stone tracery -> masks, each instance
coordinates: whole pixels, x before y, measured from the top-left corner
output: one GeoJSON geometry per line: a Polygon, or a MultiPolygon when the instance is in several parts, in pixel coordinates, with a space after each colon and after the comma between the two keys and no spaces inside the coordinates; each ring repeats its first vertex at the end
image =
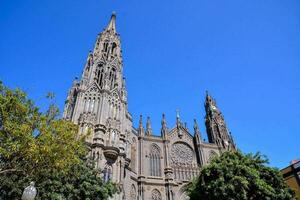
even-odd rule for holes
{"type": "Polygon", "coordinates": [[[189,164],[193,163],[193,152],[191,148],[185,144],[183,143],[176,143],[172,145],[171,152],[171,157],[173,164],[178,165],[189,164]]]}
{"type": "Polygon", "coordinates": [[[174,175],[175,180],[185,180],[187,181],[191,179],[197,175],[199,171],[197,165],[194,161],[194,154],[192,149],[187,144],[180,142],[179,142],[172,145],[170,155],[171,158],[174,175]]]}
{"type": "Polygon", "coordinates": [[[153,189],[155,190],[152,190],[151,196],[151,200],[161,200],[162,199],[161,194],[157,189],[153,189]]]}

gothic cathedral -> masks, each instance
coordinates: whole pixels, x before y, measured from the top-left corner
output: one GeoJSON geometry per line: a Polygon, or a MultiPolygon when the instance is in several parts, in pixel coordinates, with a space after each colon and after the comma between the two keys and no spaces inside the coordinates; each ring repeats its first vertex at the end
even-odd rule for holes
{"type": "Polygon", "coordinates": [[[176,118],[176,124],[170,129],[167,125],[165,115],[162,115],[160,136],[154,135],[151,128],[150,118],[146,119],[146,127],[144,128],[142,116],[140,116],[138,128],[133,127],[133,119],[128,110],[127,94],[123,70],[120,36],[116,31],[116,15],[112,14],[109,24],[98,36],[93,50],[89,54],[80,80],[75,80],[68,94],[63,117],[79,125],[79,134],[91,133],[87,139],[90,149],[90,156],[94,159],[96,166],[101,172],[105,181],[111,180],[119,185],[121,192],[115,195],[112,199],[121,200],[169,200],[188,199],[183,190],[184,185],[199,173],[199,168],[209,162],[212,157],[224,151],[236,148],[231,135],[226,126],[223,115],[219,110],[214,99],[207,92],[205,102],[206,117],[205,122],[208,138],[208,142],[203,141],[196,120],[194,120],[194,133],[191,133],[181,121],[178,114],[176,118]]]}

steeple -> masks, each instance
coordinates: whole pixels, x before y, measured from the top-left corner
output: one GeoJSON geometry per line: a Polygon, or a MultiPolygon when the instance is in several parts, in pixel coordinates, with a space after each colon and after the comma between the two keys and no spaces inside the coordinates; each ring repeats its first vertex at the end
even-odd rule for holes
{"type": "Polygon", "coordinates": [[[152,134],[152,129],[151,124],[150,117],[147,117],[146,128],[146,135],[151,136],[152,134]]]}
{"type": "Polygon", "coordinates": [[[217,144],[220,148],[227,149],[235,148],[234,145],[232,138],[230,135],[225,122],[224,118],[222,114],[218,108],[215,101],[207,91],[206,94],[205,106],[206,114],[205,121],[208,137],[209,142],[217,144]]]}
{"type": "Polygon", "coordinates": [[[93,50],[94,60],[102,61],[103,63],[108,62],[113,62],[117,64],[118,65],[122,65],[122,61],[121,46],[120,37],[116,30],[116,14],[112,13],[110,20],[107,26],[106,27],[98,36],[94,46],[94,52],[93,50]]]}
{"type": "MultiPolygon", "coordinates": [[[[127,107],[127,93],[123,76],[123,66],[121,50],[121,42],[119,34],[116,31],[116,15],[113,13],[108,24],[100,34],[98,34],[93,50],[88,53],[87,59],[83,71],[81,79],[76,85],[71,88],[68,99],[70,99],[66,104],[65,108],[64,118],[71,120],[75,123],[80,125],[79,134],[83,134],[89,129],[96,131],[91,135],[89,143],[100,142],[106,148],[113,146],[117,148],[119,153],[126,154],[126,142],[129,129],[127,127],[132,127],[132,119],[127,107]]],[[[114,159],[117,159],[117,153],[115,153],[114,159]]]]}

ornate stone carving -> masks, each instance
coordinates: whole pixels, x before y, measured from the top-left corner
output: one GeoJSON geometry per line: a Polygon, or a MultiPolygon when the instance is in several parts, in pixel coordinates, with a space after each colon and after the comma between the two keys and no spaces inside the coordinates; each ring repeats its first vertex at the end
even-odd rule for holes
{"type": "Polygon", "coordinates": [[[162,199],[161,194],[157,189],[154,189],[152,192],[151,196],[152,200],[161,200],[162,199]]]}
{"type": "Polygon", "coordinates": [[[176,143],[172,145],[171,152],[171,159],[174,164],[177,165],[192,164],[193,162],[193,152],[191,148],[187,145],[183,143],[176,143]]]}
{"type": "Polygon", "coordinates": [[[79,122],[80,124],[83,123],[89,123],[94,124],[96,120],[96,116],[95,113],[82,113],[79,118],[79,122]]]}
{"type": "Polygon", "coordinates": [[[97,85],[96,84],[95,82],[88,90],[87,92],[92,93],[99,93],[100,91],[97,85]]]}
{"type": "Polygon", "coordinates": [[[115,129],[120,130],[121,126],[121,124],[120,120],[112,119],[113,118],[108,118],[106,122],[106,126],[107,128],[111,128],[115,129]]]}

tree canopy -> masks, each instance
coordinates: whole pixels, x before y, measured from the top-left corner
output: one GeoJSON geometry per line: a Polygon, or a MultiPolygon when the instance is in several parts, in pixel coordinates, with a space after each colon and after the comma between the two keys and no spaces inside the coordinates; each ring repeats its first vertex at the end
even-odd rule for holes
{"type": "MultiPolygon", "coordinates": [[[[35,181],[38,192],[38,199],[56,199],[60,196],[69,199],[106,199],[115,192],[116,186],[110,183],[103,183],[98,171],[93,169],[93,162],[89,165],[83,160],[87,160],[87,148],[84,137],[78,137],[78,127],[70,122],[59,118],[59,112],[57,107],[51,101],[48,109],[45,113],[41,112],[37,106],[27,97],[26,93],[18,89],[11,90],[0,81],[0,199],[20,199],[23,189],[28,186],[30,181],[35,181]]],[[[46,96],[52,100],[54,94],[50,93],[46,96]]]]}
{"type": "Polygon", "coordinates": [[[222,155],[213,159],[211,163],[201,169],[200,176],[187,185],[186,190],[191,200],[205,199],[208,200],[218,200],[222,199],[231,200],[296,200],[295,194],[285,183],[279,170],[266,166],[268,162],[265,156],[263,156],[259,153],[254,155],[250,154],[244,155],[239,151],[233,152],[223,152],[222,155]]]}

